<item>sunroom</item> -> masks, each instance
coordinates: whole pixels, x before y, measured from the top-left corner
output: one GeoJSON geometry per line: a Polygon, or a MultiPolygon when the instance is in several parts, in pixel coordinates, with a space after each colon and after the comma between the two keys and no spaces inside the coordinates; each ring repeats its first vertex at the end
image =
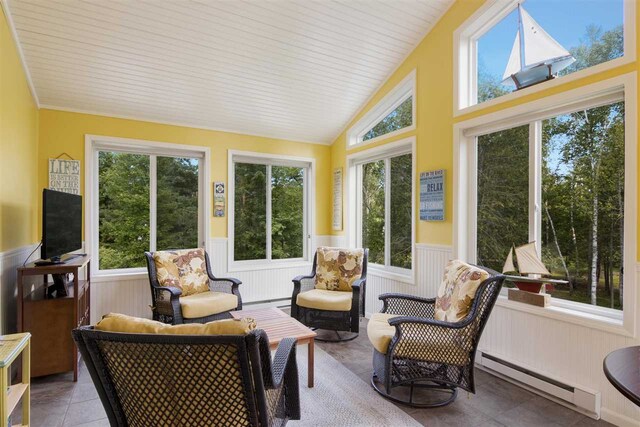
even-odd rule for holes
{"type": "Polygon", "coordinates": [[[640,10],[635,0],[405,0],[157,1],[0,0],[0,284],[0,422],[6,425],[60,426],[251,425],[348,426],[541,426],[640,425],[640,293],[638,289],[638,25],[640,10]]]}

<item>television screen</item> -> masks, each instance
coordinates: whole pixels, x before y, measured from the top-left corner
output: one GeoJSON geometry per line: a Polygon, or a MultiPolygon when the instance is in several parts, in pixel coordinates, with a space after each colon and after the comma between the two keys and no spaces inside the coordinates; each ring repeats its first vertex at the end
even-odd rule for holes
{"type": "Polygon", "coordinates": [[[58,257],[65,254],[82,248],[82,196],[47,189],[43,189],[43,222],[42,226],[43,233],[41,257],[47,259],[58,257]]]}

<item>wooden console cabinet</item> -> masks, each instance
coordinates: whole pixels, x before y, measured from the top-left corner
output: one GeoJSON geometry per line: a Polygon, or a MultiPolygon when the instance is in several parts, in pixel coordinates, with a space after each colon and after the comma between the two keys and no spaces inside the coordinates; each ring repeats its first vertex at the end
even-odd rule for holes
{"type": "Polygon", "coordinates": [[[83,256],[68,260],[64,264],[43,266],[37,266],[32,263],[17,269],[17,324],[18,332],[31,332],[31,376],[35,377],[70,371],[74,371],[74,381],[77,381],[78,371],[78,352],[70,332],[76,327],[90,324],[90,256],[83,256]],[[73,274],[73,278],[67,285],[67,296],[59,298],[49,298],[47,294],[48,288],[54,284],[48,280],[50,274],[73,274]],[[25,276],[43,276],[42,282],[25,288],[25,276]],[[83,271],[85,279],[81,279],[83,271]]]}

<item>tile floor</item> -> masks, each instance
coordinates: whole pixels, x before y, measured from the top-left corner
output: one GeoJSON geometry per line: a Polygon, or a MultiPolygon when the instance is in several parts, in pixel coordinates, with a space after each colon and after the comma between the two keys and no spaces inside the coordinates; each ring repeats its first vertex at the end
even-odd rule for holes
{"type": "MultiPolygon", "coordinates": [[[[476,369],[477,392],[474,396],[461,390],[456,401],[446,407],[431,409],[416,409],[398,405],[405,411],[422,424],[437,427],[470,426],[507,426],[512,427],[525,426],[605,426],[610,424],[600,421],[596,421],[484,372],[476,369]]],[[[64,374],[34,379],[32,389],[32,425],[49,427],[64,426],[96,427],[109,425],[105,413],[86,369],[83,364],[77,383],[72,382],[72,374],[64,374]]],[[[372,348],[366,336],[366,319],[362,320],[361,335],[355,340],[345,343],[317,343],[320,347],[357,375],[363,380],[363,387],[370,387],[372,348]]]]}

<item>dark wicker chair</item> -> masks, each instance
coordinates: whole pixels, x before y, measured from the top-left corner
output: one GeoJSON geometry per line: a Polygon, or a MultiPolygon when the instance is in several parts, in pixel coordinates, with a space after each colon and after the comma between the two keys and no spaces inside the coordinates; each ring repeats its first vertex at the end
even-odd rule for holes
{"type": "Polygon", "coordinates": [[[435,298],[428,299],[409,295],[388,293],[380,295],[379,299],[383,301],[383,307],[381,312],[400,316],[389,319],[388,324],[395,327],[395,331],[385,355],[374,348],[372,386],[378,393],[392,401],[416,407],[435,407],[447,405],[455,400],[458,387],[475,394],[474,369],[474,359],[481,334],[502,287],[504,276],[487,269],[490,275],[478,288],[470,311],[464,319],[454,323],[435,320],[435,298]],[[398,393],[404,397],[391,396],[393,389],[399,387],[410,387],[407,394],[398,393]],[[418,402],[414,401],[414,389],[422,389],[421,397],[418,402]],[[438,400],[437,396],[445,396],[438,400]]]}
{"type": "MultiPolygon", "coordinates": [[[[182,291],[176,287],[162,287],[158,281],[156,265],[153,258],[154,252],[145,252],[145,257],[147,264],[152,300],[151,306],[153,319],[161,322],[173,324],[192,323],[203,323],[228,318],[232,318],[228,310],[202,317],[186,318],[183,314],[180,302],[182,291]]],[[[204,251],[206,268],[206,272],[209,278],[209,287],[212,292],[222,292],[232,294],[237,297],[237,305],[234,310],[242,310],[242,299],[239,290],[239,285],[243,282],[234,278],[225,278],[215,277],[211,271],[209,255],[204,251]]]]}
{"type": "Polygon", "coordinates": [[[314,257],[311,274],[298,276],[293,279],[294,288],[291,300],[291,316],[310,328],[335,331],[338,339],[331,339],[322,336],[316,337],[316,341],[331,342],[340,342],[353,340],[358,337],[360,316],[364,316],[365,310],[368,249],[364,249],[361,277],[352,284],[351,310],[345,311],[336,311],[322,310],[303,307],[297,304],[297,298],[300,293],[314,289],[317,265],[317,251],[314,257]],[[338,331],[352,332],[351,336],[342,337],[338,331]]]}
{"type": "Polygon", "coordinates": [[[296,359],[296,340],[288,337],[282,340],[272,361],[266,333],[261,330],[254,330],[245,335],[224,335],[212,336],[131,334],[96,331],[91,327],[81,327],[72,333],[112,426],[262,426],[283,426],[290,419],[300,419],[299,387],[296,359]]]}

